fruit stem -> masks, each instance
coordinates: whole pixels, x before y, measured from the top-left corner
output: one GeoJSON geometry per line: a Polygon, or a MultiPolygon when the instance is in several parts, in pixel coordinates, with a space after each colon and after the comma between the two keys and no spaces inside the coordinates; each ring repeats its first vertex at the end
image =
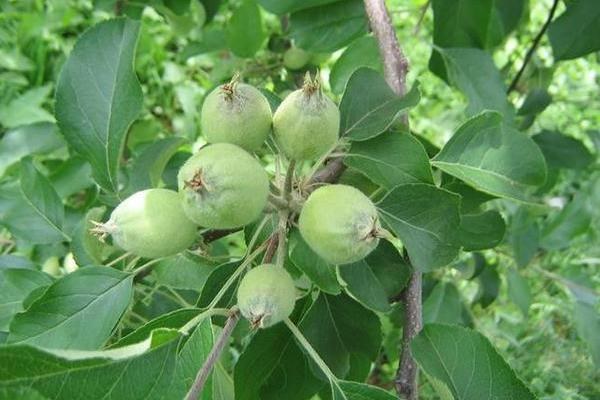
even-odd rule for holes
{"type": "Polygon", "coordinates": [[[197,400],[214,366],[228,342],[231,335],[240,318],[239,311],[236,309],[231,312],[223,329],[220,335],[212,349],[203,365],[196,375],[195,381],[185,397],[186,400],[197,400]]]}
{"type": "Polygon", "coordinates": [[[330,382],[331,386],[337,388],[341,393],[342,391],[339,385],[337,377],[333,373],[324,361],[306,338],[294,323],[288,318],[283,321],[289,329],[305,351],[313,360],[321,370],[330,382]]]}
{"type": "MultiPolygon", "coordinates": [[[[142,258],[138,256],[136,257],[135,257],[125,266],[124,271],[128,271],[132,270],[135,265],[135,264],[142,258]]],[[[152,260],[148,262],[149,263],[143,265],[142,267],[146,267],[148,264],[152,265],[157,260],[159,260],[161,259],[158,259],[154,260],[152,260]]]]}
{"type": "Polygon", "coordinates": [[[268,198],[269,202],[279,210],[286,209],[288,208],[288,204],[287,201],[281,198],[270,193],[268,198]]]}
{"type": "Polygon", "coordinates": [[[278,243],[277,248],[276,265],[279,267],[283,267],[286,255],[287,244],[286,242],[287,226],[289,215],[289,210],[281,210],[279,213],[279,224],[277,233],[278,243]]]}
{"type": "Polygon", "coordinates": [[[401,241],[389,231],[383,227],[379,227],[374,234],[375,237],[380,238],[386,240],[391,244],[398,250],[400,254],[403,254],[403,251],[404,247],[401,241]]]}
{"type": "Polygon", "coordinates": [[[294,172],[296,164],[296,160],[291,160],[289,163],[288,168],[285,179],[283,191],[284,196],[288,203],[290,201],[292,196],[291,197],[293,182],[294,172]]]}
{"type": "MultiPolygon", "coordinates": [[[[154,259],[149,261],[132,271],[133,276],[134,275],[138,275],[152,266],[165,259],[165,257],[160,258],[154,259]]],[[[137,258],[133,260],[133,264],[129,265],[131,266],[126,267],[126,270],[130,269],[140,258],[141,257],[135,257],[137,258]]]]}
{"type": "Polygon", "coordinates": [[[251,251],[263,230],[268,221],[269,223],[270,216],[265,216],[257,227],[253,235],[248,243],[247,247],[247,251],[251,251]]]}
{"type": "Polygon", "coordinates": [[[254,259],[267,247],[268,241],[264,241],[261,245],[257,247],[255,251],[246,256],[244,260],[238,267],[225,283],[211,302],[205,309],[213,309],[225,294],[229,288],[236,280],[239,276],[254,259]]]}
{"type": "Polygon", "coordinates": [[[130,256],[133,253],[128,252],[125,252],[125,253],[111,261],[104,266],[108,267],[112,267],[114,265],[130,256]]]}
{"type": "Polygon", "coordinates": [[[190,331],[205,319],[216,315],[229,316],[231,310],[224,308],[212,308],[199,313],[199,314],[194,317],[178,330],[184,335],[189,335],[190,331]]]}

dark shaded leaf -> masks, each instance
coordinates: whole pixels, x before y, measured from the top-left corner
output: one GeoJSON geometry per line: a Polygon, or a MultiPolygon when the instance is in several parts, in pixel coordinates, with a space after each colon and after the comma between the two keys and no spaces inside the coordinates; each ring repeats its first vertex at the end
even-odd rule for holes
{"type": "Polygon", "coordinates": [[[398,186],[389,192],[378,204],[382,220],[402,241],[407,250],[413,266],[422,271],[428,271],[449,264],[458,254],[459,247],[458,238],[458,228],[460,224],[459,208],[460,202],[460,197],[452,193],[428,184],[407,184],[398,186]]]}
{"type": "Polygon", "coordinates": [[[381,74],[374,70],[367,68],[360,68],[353,73],[349,80],[340,104],[341,121],[340,126],[340,136],[346,136],[351,140],[366,140],[374,137],[386,131],[392,124],[400,112],[415,106],[420,101],[420,93],[416,83],[408,94],[402,97],[395,94],[388,85],[381,74]]]}
{"type": "Polygon", "coordinates": [[[306,9],[293,13],[290,18],[290,36],[298,47],[313,52],[331,52],[348,44],[354,39],[366,33],[367,23],[363,2],[359,0],[344,0],[306,9]]]}
{"type": "Polygon", "coordinates": [[[438,324],[427,324],[411,343],[411,347],[414,357],[429,379],[433,379],[445,389],[455,400],[532,400],[536,398],[494,348],[487,339],[478,332],[458,326],[438,324]]]}

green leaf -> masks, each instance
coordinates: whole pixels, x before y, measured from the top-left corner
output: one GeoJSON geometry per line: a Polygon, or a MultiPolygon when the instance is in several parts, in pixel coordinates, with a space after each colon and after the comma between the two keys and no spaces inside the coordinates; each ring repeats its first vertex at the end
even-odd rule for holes
{"type": "Polygon", "coordinates": [[[482,204],[494,199],[494,196],[476,190],[462,181],[453,177],[447,175],[442,177],[443,183],[442,188],[448,190],[461,196],[461,209],[460,207],[461,214],[470,214],[480,212],[482,204]]]}
{"type": "Polygon", "coordinates": [[[516,25],[522,14],[525,2],[523,0],[503,1],[499,2],[492,0],[433,0],[432,6],[434,15],[434,43],[439,46],[446,47],[468,47],[489,48],[499,44],[503,39],[516,25]]]}
{"type": "Polygon", "coordinates": [[[311,250],[302,237],[297,229],[291,231],[289,239],[289,257],[293,264],[301,271],[321,290],[327,293],[334,294],[338,294],[342,291],[338,282],[334,266],[327,264],[324,260],[311,250]]]}
{"type": "Polygon", "coordinates": [[[33,302],[27,311],[15,316],[11,322],[8,343],[25,343],[47,348],[93,350],[100,348],[110,336],[115,326],[129,305],[132,294],[132,284],[133,276],[116,270],[104,267],[86,267],[77,270],[52,284],[44,294],[33,302]]]}
{"type": "Polygon", "coordinates": [[[374,311],[383,312],[387,312],[390,308],[387,296],[382,285],[373,272],[370,263],[365,259],[351,264],[342,266],[339,270],[339,274],[346,284],[345,288],[348,293],[366,307],[374,311]]]}
{"type": "Polygon", "coordinates": [[[336,94],[342,94],[352,74],[358,69],[362,67],[370,68],[381,73],[383,69],[379,53],[379,50],[376,39],[372,36],[365,36],[352,42],[331,68],[329,79],[332,92],[336,94]]]}
{"type": "Polygon", "coordinates": [[[0,331],[8,331],[9,322],[15,314],[23,310],[22,303],[31,292],[37,288],[52,284],[52,279],[46,274],[36,270],[20,268],[7,268],[5,269],[0,269],[0,331]]]}
{"type": "Polygon", "coordinates": [[[332,3],[340,0],[257,0],[260,5],[267,10],[275,14],[279,15],[304,9],[332,3]]]}
{"type": "Polygon", "coordinates": [[[593,304],[580,300],[575,301],[574,318],[575,327],[580,337],[585,341],[588,346],[592,360],[597,367],[600,368],[600,338],[597,333],[600,332],[600,315],[593,304]]]}
{"type": "Polygon", "coordinates": [[[34,88],[16,98],[6,105],[0,105],[0,124],[8,128],[13,128],[22,125],[26,125],[41,122],[54,122],[54,117],[41,106],[46,100],[52,89],[50,85],[34,88]]]}
{"type": "Polygon", "coordinates": [[[89,231],[94,227],[93,221],[100,222],[107,208],[103,207],[94,207],[87,212],[77,225],[73,233],[73,239],[71,243],[71,248],[74,258],[78,265],[82,266],[93,265],[101,265],[104,259],[104,251],[108,246],[98,239],[98,238],[89,231]]]}
{"type": "Polygon", "coordinates": [[[193,309],[187,308],[185,309],[179,309],[169,313],[165,313],[155,318],[141,326],[118,341],[110,346],[108,348],[118,348],[144,341],[151,336],[153,331],[165,328],[168,329],[178,329],[182,327],[194,317],[200,313],[200,309],[193,309]]]}
{"type": "Polygon", "coordinates": [[[382,286],[388,298],[392,298],[398,295],[405,287],[410,277],[411,271],[411,267],[394,246],[387,241],[383,240],[379,244],[377,248],[367,257],[369,263],[372,271],[382,286]]]}
{"type": "Polygon", "coordinates": [[[7,399],[16,399],[39,400],[51,400],[38,392],[30,388],[21,386],[21,387],[4,388],[0,387],[0,398],[7,399]]]}
{"type": "Polygon", "coordinates": [[[596,51],[600,49],[600,6],[596,0],[578,0],[569,3],[566,11],[553,21],[550,25],[547,33],[552,47],[555,60],[564,60],[577,58],[596,51]]]}
{"type": "Polygon", "coordinates": [[[492,110],[500,112],[508,122],[513,120],[515,112],[512,105],[507,99],[505,86],[498,69],[495,65],[491,55],[482,50],[470,48],[439,49],[447,71],[449,82],[460,90],[468,100],[467,115],[472,116],[486,110],[492,110]]]}
{"type": "Polygon", "coordinates": [[[84,33],[79,39],[63,67],[57,86],[55,113],[60,129],[70,145],[90,162],[96,182],[107,191],[115,193],[119,192],[118,168],[128,128],[137,117],[142,107],[142,90],[133,70],[134,55],[140,24],[132,20],[121,18],[99,23],[84,33]]]}
{"type": "Polygon", "coordinates": [[[530,289],[526,279],[514,268],[510,268],[507,273],[508,295],[511,301],[518,306],[525,317],[527,317],[529,308],[532,301],[532,297],[530,289]]]}
{"type": "Polygon", "coordinates": [[[157,265],[153,267],[152,273],[156,280],[159,284],[168,286],[173,288],[194,290],[200,292],[208,278],[209,275],[216,267],[214,263],[190,254],[183,253],[161,260],[157,265]]]}
{"type": "Polygon", "coordinates": [[[430,323],[461,324],[466,324],[463,315],[466,311],[460,295],[455,285],[449,282],[438,282],[423,303],[423,323],[430,323]]]}
{"type": "Polygon", "coordinates": [[[222,28],[211,27],[204,30],[200,41],[190,41],[183,49],[178,56],[183,60],[186,60],[197,55],[208,53],[227,48],[226,34],[222,28]]]}
{"type": "Polygon", "coordinates": [[[433,183],[433,178],[428,156],[419,141],[412,134],[388,131],[374,138],[364,141],[353,143],[349,153],[344,159],[344,163],[350,167],[360,171],[371,180],[384,188],[389,189],[400,184],[411,183],[433,183]]]}
{"type": "Polygon", "coordinates": [[[0,369],[0,388],[9,389],[25,386],[30,387],[49,399],[58,400],[69,400],[80,398],[84,394],[85,398],[94,399],[106,398],[107,392],[113,399],[144,400],[165,398],[175,369],[175,357],[180,341],[173,338],[174,333],[168,332],[154,332],[153,336],[144,343],[136,344],[125,349],[89,352],[55,352],[56,354],[26,345],[6,346],[0,347],[0,362],[5,368],[0,369]]]}
{"type": "Polygon", "coordinates": [[[396,297],[405,286],[409,278],[411,269],[394,246],[386,241],[381,241],[377,248],[366,258],[358,262],[338,267],[338,273],[346,284],[345,290],[363,305],[375,311],[386,312],[390,310],[388,298],[396,297]]]}
{"type": "Polygon", "coordinates": [[[573,239],[588,232],[592,221],[592,209],[598,205],[592,203],[587,190],[579,192],[564,208],[547,219],[542,230],[540,243],[542,247],[548,250],[557,250],[567,248],[573,239]]]}
{"type": "Polygon", "coordinates": [[[532,191],[535,187],[543,184],[546,178],[546,165],[541,151],[531,139],[502,121],[502,116],[495,112],[483,112],[462,125],[433,160],[432,164],[443,171],[460,179],[477,189],[495,196],[528,202],[527,193],[532,191]]]}
{"type": "MultiPolygon", "coordinates": [[[[362,354],[372,361],[378,354],[382,338],[380,322],[376,314],[366,309],[346,295],[331,296],[321,293],[304,317],[299,325],[300,330],[337,377],[344,378],[350,369],[350,353],[358,353],[362,354]]],[[[320,369],[311,362],[311,367],[315,376],[322,377],[320,369]]]]}
{"type": "Polygon", "coordinates": [[[21,161],[20,178],[20,187],[23,198],[32,209],[51,226],[59,232],[69,241],[69,238],[62,230],[65,215],[64,212],[64,207],[60,198],[47,178],[39,172],[33,164],[31,158],[26,158],[21,161]]]}
{"type": "Polygon", "coordinates": [[[354,39],[366,33],[367,23],[363,2],[359,0],[343,0],[332,3],[305,9],[291,14],[290,21],[289,34],[297,46],[308,51],[317,52],[331,52],[347,45],[354,39]]]}
{"type": "Polygon", "coordinates": [[[484,308],[486,308],[495,301],[498,296],[501,282],[496,264],[490,264],[486,263],[481,271],[477,276],[479,287],[477,294],[476,294],[473,303],[479,303],[484,308]]]}
{"type": "Polygon", "coordinates": [[[566,136],[556,132],[545,130],[531,137],[540,148],[545,158],[548,168],[584,169],[593,162],[595,158],[582,142],[574,138],[566,136]]]}
{"type": "MultiPolygon", "coordinates": [[[[237,269],[241,263],[238,262],[229,262],[220,265],[213,270],[208,277],[202,289],[201,295],[198,300],[197,307],[202,308],[207,307],[221,289],[225,283],[237,269]]],[[[217,305],[217,307],[227,307],[235,304],[236,288],[240,278],[238,277],[235,283],[231,285],[217,305]]]]}
{"type": "Polygon", "coordinates": [[[13,234],[31,243],[47,244],[71,239],[63,230],[64,214],[64,207],[58,195],[48,180],[34,166],[30,159],[21,160],[20,183],[19,189],[8,185],[3,191],[7,202],[7,208],[3,217],[0,213],[0,219],[13,234]]]}
{"type": "Polygon", "coordinates": [[[0,141],[0,177],[3,176],[8,167],[20,160],[20,159],[29,155],[48,153],[65,145],[64,141],[58,133],[57,125],[47,122],[43,122],[34,124],[21,126],[5,133],[0,141]]]}
{"type": "Polygon", "coordinates": [[[503,240],[506,228],[504,220],[499,212],[494,210],[489,210],[481,213],[461,215],[460,230],[460,241],[465,251],[470,251],[494,248],[503,240]]]}
{"type": "Polygon", "coordinates": [[[378,387],[357,382],[347,381],[338,381],[340,387],[347,400],[394,400],[398,397],[378,387]]]}
{"type": "Polygon", "coordinates": [[[411,348],[414,358],[427,375],[443,383],[450,390],[455,400],[510,400],[514,399],[525,400],[536,398],[494,348],[487,339],[478,332],[458,326],[439,324],[428,324],[423,329],[411,342],[411,348]]]}
{"type": "Polygon", "coordinates": [[[18,185],[18,182],[12,182],[7,184],[0,186],[0,224],[7,228],[13,236],[29,243],[34,244],[49,244],[63,241],[65,239],[61,231],[41,216],[38,211],[29,205],[23,195],[18,185]]]}
{"type": "Polygon", "coordinates": [[[512,218],[510,225],[510,235],[509,239],[517,267],[525,267],[533,258],[538,250],[540,238],[540,229],[534,215],[529,212],[526,207],[520,207],[512,218]]]}
{"type": "Polygon", "coordinates": [[[388,193],[377,205],[380,210],[380,214],[383,221],[403,243],[406,248],[412,264],[416,268],[422,271],[429,271],[448,264],[458,255],[459,248],[458,237],[460,196],[428,184],[406,184],[397,186],[388,193]]]}
{"type": "MultiPolygon", "coordinates": [[[[241,354],[235,366],[233,375],[236,400],[276,400],[284,398],[288,400],[303,400],[309,398],[321,389],[326,383],[313,375],[310,369],[308,360],[295,342],[292,334],[284,324],[278,324],[268,329],[259,330],[241,354]]],[[[309,304],[310,295],[296,302],[296,308],[291,319],[296,320],[298,316],[309,304]]]]}
{"type": "MultiPolygon", "coordinates": [[[[197,326],[177,356],[175,370],[168,393],[169,398],[178,399],[183,399],[193,383],[198,372],[207,358],[213,346],[213,333],[210,318],[197,326]]],[[[206,382],[199,399],[204,400],[213,400],[212,394],[214,378],[212,373],[206,382]]]]}
{"type": "Polygon", "coordinates": [[[353,73],[349,80],[340,104],[341,123],[340,128],[340,136],[345,136],[352,140],[366,140],[376,136],[387,130],[401,112],[416,105],[420,99],[420,94],[417,83],[404,97],[396,95],[388,85],[381,74],[374,70],[367,68],[360,68],[353,73]]]}
{"type": "Polygon", "coordinates": [[[261,15],[259,7],[253,1],[244,1],[233,13],[227,24],[226,35],[227,43],[232,52],[238,56],[248,58],[253,56],[261,48],[265,38],[265,34],[261,15]]]}
{"type": "Polygon", "coordinates": [[[133,161],[129,178],[130,185],[129,190],[132,193],[145,189],[158,187],[164,170],[170,158],[176,153],[179,148],[185,141],[182,137],[170,137],[155,141],[148,145],[133,161]]]}
{"type": "Polygon", "coordinates": [[[91,167],[86,160],[79,156],[73,156],[64,161],[57,169],[53,170],[49,178],[60,198],[66,198],[74,194],[82,191],[94,185],[94,181],[92,175],[91,167]]]}
{"type": "MultiPolygon", "coordinates": [[[[485,49],[493,47],[501,43],[504,38],[516,27],[525,9],[526,1],[522,0],[433,0],[432,5],[434,18],[433,29],[433,41],[436,46],[446,48],[468,47],[485,49]]],[[[446,80],[446,73],[443,63],[438,52],[434,51],[430,60],[429,66],[432,72],[446,80]]]]}
{"type": "Polygon", "coordinates": [[[522,115],[539,114],[544,110],[550,105],[552,101],[552,97],[545,88],[533,88],[527,95],[523,103],[519,109],[517,114],[522,115]]]}

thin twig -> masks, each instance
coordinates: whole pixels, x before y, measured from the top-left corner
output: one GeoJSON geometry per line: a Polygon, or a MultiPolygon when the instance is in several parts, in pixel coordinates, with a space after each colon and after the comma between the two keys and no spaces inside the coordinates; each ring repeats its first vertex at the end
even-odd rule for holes
{"type": "Polygon", "coordinates": [[[279,239],[277,232],[276,232],[272,234],[272,235],[269,239],[267,247],[263,258],[262,263],[263,264],[271,263],[278,247],[278,243],[279,239]]]}
{"type": "Polygon", "coordinates": [[[236,229],[214,230],[209,230],[202,234],[203,239],[204,243],[209,243],[217,240],[229,235],[233,233],[241,230],[243,228],[234,228],[236,229]]]}
{"type": "Polygon", "coordinates": [[[294,173],[295,168],[296,164],[295,160],[291,160],[289,164],[285,179],[283,191],[285,197],[288,202],[291,198],[292,189],[294,173]]]}
{"type": "Polygon", "coordinates": [[[276,265],[279,267],[283,267],[285,260],[286,252],[287,248],[286,246],[287,226],[289,215],[289,210],[283,210],[279,212],[279,222],[277,230],[277,250],[276,265]]]}
{"type": "MultiPolygon", "coordinates": [[[[406,289],[401,297],[404,305],[405,315],[400,360],[395,379],[396,388],[399,395],[409,400],[418,400],[418,367],[410,351],[410,342],[422,328],[422,304],[421,300],[422,284],[422,275],[420,271],[413,270],[406,289]]],[[[408,61],[401,49],[384,0],[364,0],[365,7],[369,20],[371,28],[378,42],[381,57],[383,61],[385,78],[389,85],[396,94],[403,96],[406,92],[406,76],[408,72],[408,61]]],[[[404,114],[403,119],[408,126],[408,116],[404,114]]]]}
{"type": "Polygon", "coordinates": [[[554,0],[550,10],[547,18],[544,24],[533,41],[531,46],[527,52],[525,58],[521,67],[512,81],[507,91],[509,93],[516,89],[518,83],[528,64],[541,40],[541,39],[548,28],[552,20],[558,5],[559,0],[554,0]]]}
{"type": "Polygon", "coordinates": [[[406,93],[406,76],[408,72],[408,62],[399,45],[391,19],[383,0],[364,0],[365,7],[371,28],[377,40],[384,67],[384,74],[387,82],[395,93],[402,96],[406,93]]]}
{"type": "Polygon", "coordinates": [[[199,371],[192,386],[186,396],[185,400],[197,400],[216,362],[219,358],[240,318],[238,310],[231,313],[217,341],[213,347],[201,369],[199,371]]]}
{"type": "Polygon", "coordinates": [[[412,356],[410,348],[410,341],[422,330],[422,276],[421,272],[413,271],[410,277],[406,288],[401,295],[401,300],[404,304],[405,314],[403,329],[403,334],[401,346],[402,350],[401,357],[397,371],[395,383],[398,393],[403,396],[408,400],[414,400],[418,399],[418,367],[412,356]]]}
{"type": "Polygon", "coordinates": [[[125,3],[126,0],[116,0],[114,6],[114,12],[116,16],[120,16],[123,14],[123,10],[125,3]]]}
{"type": "Polygon", "coordinates": [[[323,168],[316,172],[306,186],[308,193],[312,192],[322,184],[328,183],[332,183],[337,181],[346,168],[343,162],[343,157],[337,157],[329,160],[329,161],[323,168]]]}
{"type": "Polygon", "coordinates": [[[428,0],[426,4],[421,7],[419,19],[413,31],[413,35],[417,35],[419,32],[423,22],[428,9],[430,7],[431,1],[432,0],[428,0]]]}

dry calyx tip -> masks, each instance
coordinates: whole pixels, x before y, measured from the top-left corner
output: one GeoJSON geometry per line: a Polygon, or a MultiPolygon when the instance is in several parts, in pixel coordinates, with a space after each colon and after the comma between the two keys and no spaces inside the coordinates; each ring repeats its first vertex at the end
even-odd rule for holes
{"type": "Polygon", "coordinates": [[[304,83],[302,89],[304,93],[308,96],[312,96],[313,94],[317,93],[321,94],[321,84],[317,73],[314,78],[312,78],[310,72],[307,71],[304,78],[304,83]]]}
{"type": "Polygon", "coordinates": [[[233,76],[229,83],[222,85],[221,90],[225,98],[225,99],[230,101],[234,98],[236,87],[240,80],[240,74],[236,72],[233,76]]]}
{"type": "Polygon", "coordinates": [[[203,173],[202,169],[199,169],[190,180],[185,181],[184,184],[186,188],[189,188],[198,193],[200,193],[204,190],[209,191],[209,189],[206,183],[203,178],[203,173]]]}
{"type": "Polygon", "coordinates": [[[100,222],[96,221],[89,221],[94,226],[88,230],[92,235],[96,237],[103,243],[104,243],[107,237],[115,232],[117,228],[116,224],[110,220],[105,223],[100,222]]]}

